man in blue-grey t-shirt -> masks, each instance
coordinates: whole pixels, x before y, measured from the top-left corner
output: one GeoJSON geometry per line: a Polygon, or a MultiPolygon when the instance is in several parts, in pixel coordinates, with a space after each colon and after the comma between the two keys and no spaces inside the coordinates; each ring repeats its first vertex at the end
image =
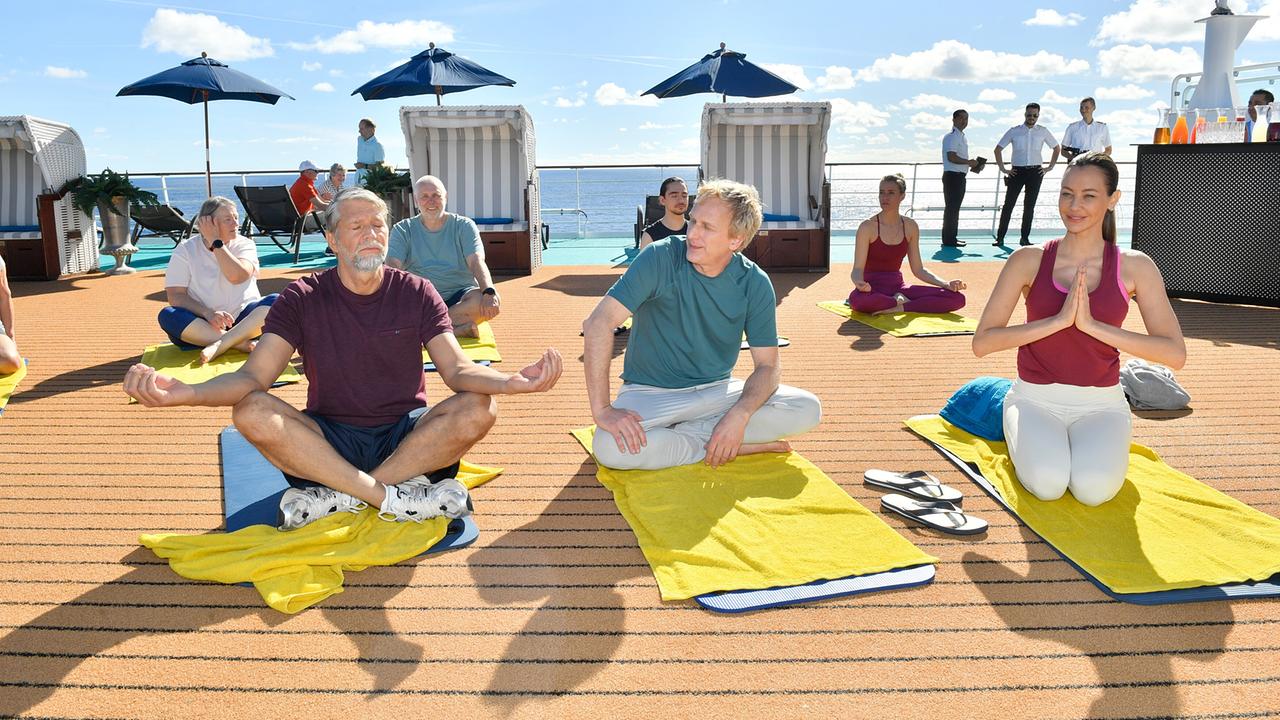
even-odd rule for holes
{"type": "Polygon", "coordinates": [[[592,451],[601,465],[621,469],[657,469],[704,461],[715,468],[744,454],[790,450],[783,439],[815,428],[821,417],[820,402],[812,393],[780,384],[781,372],[773,286],[763,270],[739,254],[753,238],[763,219],[759,195],[753,187],[725,180],[712,180],[700,186],[686,237],[674,236],[653,243],[642,250],[584,323],[584,360],[590,407],[597,426],[592,451]],[[622,387],[612,403],[609,376],[614,331],[630,315],[634,321],[625,356],[622,387]],[[745,333],[755,369],[745,381],[730,377],[745,333]]]}
{"type": "Polygon", "coordinates": [[[500,299],[485,261],[483,245],[477,226],[470,218],[446,212],[447,192],[442,182],[434,176],[424,175],[414,183],[414,193],[419,215],[398,222],[391,231],[387,261],[388,266],[405,270],[429,280],[445,301],[456,336],[478,336],[477,322],[494,319],[499,313],[500,299]]]}

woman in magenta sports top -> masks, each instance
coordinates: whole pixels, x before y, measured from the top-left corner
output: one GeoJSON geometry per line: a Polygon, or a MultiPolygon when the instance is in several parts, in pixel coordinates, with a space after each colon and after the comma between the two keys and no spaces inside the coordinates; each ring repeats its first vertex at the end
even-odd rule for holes
{"type": "Polygon", "coordinates": [[[1075,157],[1063,178],[1058,208],[1067,232],[1061,239],[1017,250],[1006,262],[984,311],[972,343],[976,356],[1017,347],[1018,378],[1004,399],[1004,432],[1019,481],[1035,496],[1048,502],[1062,497],[1067,490],[1082,504],[1096,506],[1113,498],[1122,487],[1128,467],[1131,428],[1129,408],[1119,382],[1119,351],[1178,369],[1184,365],[1186,352],[1180,325],[1170,305],[1159,270],[1144,253],[1117,248],[1114,209],[1120,197],[1118,168],[1108,156],[1094,152],[1075,157]],[[1136,300],[1147,334],[1121,329],[1132,298],[1136,300]],[[1009,319],[1021,295],[1025,298],[1027,323],[1008,326],[1009,319]]]}
{"type": "Polygon", "coordinates": [[[919,248],[919,228],[915,221],[901,216],[898,209],[905,196],[907,182],[901,174],[883,177],[879,186],[880,213],[862,223],[857,231],[854,265],[851,275],[854,287],[846,302],[855,311],[874,314],[901,312],[932,313],[951,312],[964,306],[965,298],[959,291],[967,287],[962,280],[943,280],[922,265],[919,248]],[[912,272],[916,278],[932,286],[904,286],[901,268],[904,257],[909,259],[912,272]]]}

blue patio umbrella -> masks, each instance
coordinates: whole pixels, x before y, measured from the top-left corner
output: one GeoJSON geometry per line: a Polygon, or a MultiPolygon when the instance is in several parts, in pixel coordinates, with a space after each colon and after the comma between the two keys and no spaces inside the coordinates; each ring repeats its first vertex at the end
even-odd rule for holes
{"type": "Polygon", "coordinates": [[[678,97],[701,93],[717,93],[722,95],[722,102],[730,95],[740,97],[767,97],[792,93],[800,89],[781,77],[746,60],[746,54],[728,50],[722,42],[719,49],[705,56],[700,60],[645,92],[661,98],[678,97]]]}
{"type": "Polygon", "coordinates": [[[437,47],[431,42],[428,49],[414,56],[407,62],[372,79],[350,94],[360,94],[364,100],[380,99],[427,94],[435,94],[439,106],[442,95],[487,86],[514,86],[514,81],[491,71],[467,59],[437,47]]]}
{"type": "Polygon", "coordinates": [[[274,105],[281,97],[294,98],[283,91],[227,66],[202,52],[201,57],[184,62],[180,65],[140,80],[121,89],[116,96],[147,95],[167,97],[190,104],[203,103],[204,109],[207,193],[212,196],[208,108],[208,102],[215,100],[241,100],[265,103],[274,105]]]}

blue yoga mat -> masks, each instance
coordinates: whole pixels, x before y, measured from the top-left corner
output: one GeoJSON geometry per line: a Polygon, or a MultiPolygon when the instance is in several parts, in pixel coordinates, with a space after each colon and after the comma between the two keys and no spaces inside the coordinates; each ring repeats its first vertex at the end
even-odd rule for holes
{"type": "MultiPolygon", "coordinates": [[[[231,532],[256,524],[276,525],[280,497],[289,486],[282,473],[268,461],[233,427],[227,427],[220,434],[220,441],[223,487],[223,501],[226,532],[231,532]]],[[[474,542],[479,534],[478,528],[471,516],[450,521],[446,536],[425,552],[429,554],[467,546],[474,542]]]]}
{"type": "MultiPolygon", "coordinates": [[[[1064,555],[1046,539],[1035,534],[1082,575],[1110,597],[1123,602],[1142,605],[1153,605],[1252,598],[1280,597],[1280,573],[1266,581],[1251,583],[1236,583],[1142,593],[1116,593],[1064,555]]],[[[941,446],[925,439],[1011,514],[1022,525],[1026,526],[1006,502],[996,489],[976,468],[941,446]]]]}
{"type": "Polygon", "coordinates": [[[787,586],[756,590],[741,590],[713,593],[695,597],[696,603],[709,610],[725,613],[738,613],[830,599],[864,593],[921,586],[932,582],[935,575],[935,565],[929,564],[877,573],[829,580],[821,580],[799,586],[787,586]]]}

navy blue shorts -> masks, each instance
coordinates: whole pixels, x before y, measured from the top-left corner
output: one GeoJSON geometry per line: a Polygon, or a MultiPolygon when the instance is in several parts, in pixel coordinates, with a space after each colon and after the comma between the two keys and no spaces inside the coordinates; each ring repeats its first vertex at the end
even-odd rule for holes
{"type": "MultiPolygon", "coordinates": [[[[184,350],[198,349],[202,346],[186,343],[181,340],[181,335],[190,323],[200,318],[188,309],[169,306],[164,308],[159,312],[158,319],[160,325],[173,344],[184,350]]],[[[257,307],[271,307],[279,295],[273,293],[249,304],[243,309],[235,319],[235,323],[238,323],[257,307]]]]}
{"type": "MultiPolygon", "coordinates": [[[[345,460],[361,471],[370,472],[387,459],[414,428],[417,419],[429,409],[421,408],[409,413],[394,423],[370,427],[351,425],[335,421],[320,415],[305,413],[319,425],[326,440],[345,460]]],[[[459,465],[455,463],[448,467],[426,473],[432,482],[447,478],[456,477],[459,465]]],[[[291,486],[302,488],[321,484],[316,482],[284,473],[285,478],[291,486]]]]}
{"type": "Polygon", "coordinates": [[[447,308],[448,307],[452,307],[462,300],[463,297],[469,292],[473,290],[479,289],[480,286],[472,285],[463,288],[451,294],[448,298],[443,298],[447,308]]]}

